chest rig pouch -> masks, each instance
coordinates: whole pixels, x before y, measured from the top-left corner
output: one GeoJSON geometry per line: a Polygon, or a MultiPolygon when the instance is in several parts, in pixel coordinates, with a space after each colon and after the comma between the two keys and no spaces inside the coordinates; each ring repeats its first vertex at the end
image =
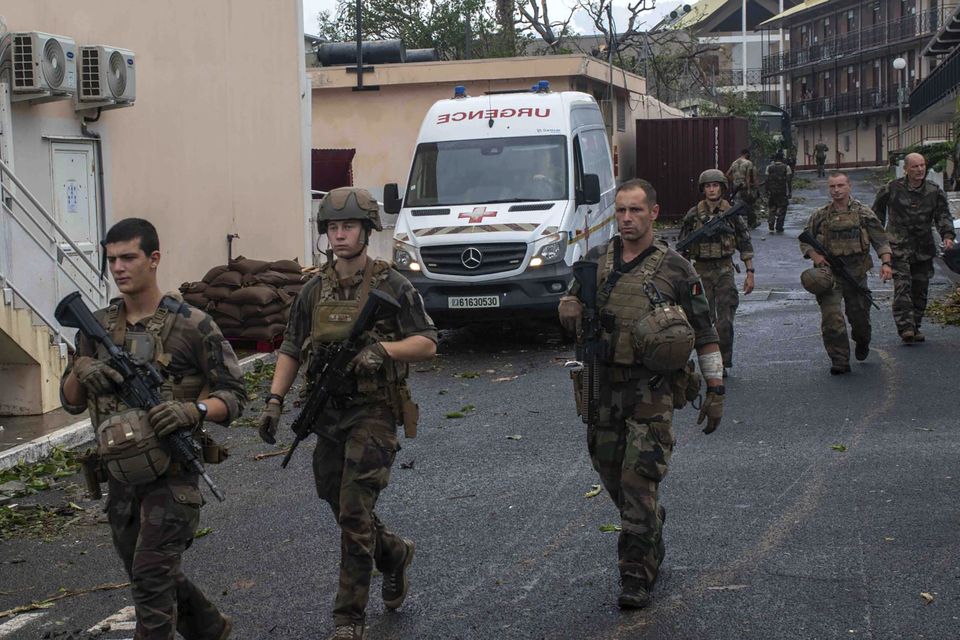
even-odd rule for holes
{"type": "Polygon", "coordinates": [[[869,240],[867,232],[861,225],[859,211],[854,209],[843,212],[832,212],[822,227],[823,243],[828,250],[834,255],[840,257],[855,255],[864,253],[869,248],[869,240]]]}
{"type": "MultiPolygon", "coordinates": [[[[734,255],[736,248],[736,242],[735,231],[728,221],[724,230],[690,247],[690,256],[694,259],[706,260],[726,258],[734,255]]],[[[704,201],[700,201],[697,206],[697,215],[699,223],[695,230],[705,225],[710,219],[710,213],[704,201]]],[[[716,214],[721,213],[730,207],[721,205],[716,214]]]]}
{"type": "MultiPolygon", "coordinates": [[[[323,279],[319,298],[312,311],[311,338],[311,358],[324,358],[330,346],[347,339],[372,289],[386,278],[389,264],[383,261],[368,260],[364,269],[361,283],[355,296],[341,300],[342,290],[335,286],[336,274],[331,270],[320,275],[323,279]]],[[[393,369],[401,365],[390,360],[375,376],[354,377],[345,388],[336,390],[332,399],[333,405],[343,407],[379,399],[388,399],[388,385],[398,377],[393,369]]]]}
{"type": "MultiPolygon", "coordinates": [[[[137,485],[152,482],[167,472],[171,461],[169,451],[156,435],[149,421],[145,410],[128,406],[115,395],[97,397],[95,401],[96,433],[98,453],[109,474],[121,483],[137,485]]],[[[119,302],[112,304],[107,310],[106,327],[115,344],[121,345],[132,357],[136,365],[151,363],[168,363],[168,356],[163,354],[162,343],[172,330],[175,317],[171,307],[180,303],[165,297],[155,313],[146,323],[145,331],[127,331],[125,310],[119,302]]],[[[105,360],[106,354],[100,346],[97,356],[105,360]]]]}

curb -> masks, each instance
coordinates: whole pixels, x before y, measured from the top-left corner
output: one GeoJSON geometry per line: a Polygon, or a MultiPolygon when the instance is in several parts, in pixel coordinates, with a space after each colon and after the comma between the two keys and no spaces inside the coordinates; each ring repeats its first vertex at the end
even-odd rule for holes
{"type": "MultiPolygon", "coordinates": [[[[48,456],[54,448],[75,449],[94,443],[92,424],[90,419],[80,417],[77,422],[66,426],[53,432],[4,451],[0,452],[0,470],[6,470],[20,463],[32,464],[48,456]]],[[[256,362],[268,362],[274,359],[275,353],[265,353],[249,356],[240,361],[241,372],[246,373],[252,370],[256,362]]]]}

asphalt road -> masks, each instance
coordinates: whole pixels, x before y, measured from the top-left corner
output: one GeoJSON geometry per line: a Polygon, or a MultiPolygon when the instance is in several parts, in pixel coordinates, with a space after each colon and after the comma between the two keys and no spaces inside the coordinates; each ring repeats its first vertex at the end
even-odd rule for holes
{"type": "MultiPolygon", "coordinates": [[[[678,442],[661,495],[669,513],[665,534],[667,554],[651,608],[632,614],[617,610],[616,534],[599,531],[618,517],[607,495],[584,496],[598,480],[590,465],[563,363],[573,352],[552,333],[493,326],[444,333],[436,366],[422,366],[411,381],[423,415],[419,436],[403,443],[378,512],[390,528],[417,541],[409,598],[399,612],[385,612],[375,576],[368,616],[371,639],[595,638],[695,639],[960,638],[960,542],[958,536],[960,435],[954,405],[960,329],[928,326],[926,345],[900,346],[889,310],[889,288],[873,280],[883,312],[874,311],[874,351],[847,376],[832,377],[820,339],[818,306],[799,287],[800,258],[795,239],[812,206],[823,202],[825,180],[815,181],[805,203],[792,205],[785,234],[768,236],[765,226],[755,231],[758,292],[744,298],[738,315],[735,359],[722,426],[708,437],[698,430],[692,408],[674,415],[678,442]],[[443,417],[471,405],[463,419],[443,417]]],[[[204,507],[201,526],[213,529],[185,554],[185,569],[236,622],[235,639],[324,638],[332,632],[330,609],[337,580],[339,540],[331,513],[315,496],[309,466],[312,441],[298,450],[289,469],[281,471],[277,457],[255,462],[252,456],[269,450],[249,427],[220,431],[234,456],[212,472],[229,501],[204,507]]],[[[58,593],[125,580],[104,524],[71,528],[66,535],[47,541],[17,539],[0,542],[0,611],[58,593]]],[[[131,603],[126,589],[63,598],[51,608],[0,620],[0,638],[33,638],[60,630],[89,628],[131,603]]],[[[101,637],[130,638],[124,623],[101,637]]],[[[869,186],[858,184],[857,195],[870,202],[869,186]]],[[[947,281],[939,275],[935,291],[947,291],[947,281]]]]}

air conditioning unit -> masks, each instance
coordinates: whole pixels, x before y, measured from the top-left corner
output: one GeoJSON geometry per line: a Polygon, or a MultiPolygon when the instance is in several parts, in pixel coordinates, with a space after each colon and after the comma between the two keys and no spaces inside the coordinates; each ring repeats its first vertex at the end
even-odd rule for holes
{"type": "Polygon", "coordinates": [[[130,106],[135,101],[136,75],[135,56],[132,51],[104,45],[84,45],[79,47],[80,78],[77,109],[130,106]]]}
{"type": "Polygon", "coordinates": [[[62,99],[74,95],[77,91],[76,44],[71,38],[39,32],[13,32],[11,37],[12,87],[12,101],[28,100],[39,102],[62,99]]]}

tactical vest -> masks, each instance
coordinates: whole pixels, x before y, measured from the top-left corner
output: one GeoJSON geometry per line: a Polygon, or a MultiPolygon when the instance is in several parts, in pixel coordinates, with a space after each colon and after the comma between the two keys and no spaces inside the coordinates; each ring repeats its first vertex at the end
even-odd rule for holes
{"type": "MultiPolygon", "coordinates": [[[[731,223],[727,222],[725,226],[729,231],[723,231],[694,245],[689,248],[689,254],[692,259],[699,260],[709,260],[725,258],[733,256],[737,248],[735,231],[731,223]]],[[[711,216],[705,200],[701,200],[698,204],[696,211],[697,223],[693,230],[699,229],[709,221],[711,216]]],[[[721,213],[730,208],[730,204],[723,200],[718,207],[717,214],[721,213]]]]}
{"type": "Polygon", "coordinates": [[[731,168],[731,173],[734,186],[739,185],[747,185],[749,168],[751,164],[750,161],[743,158],[738,158],[733,164],[731,168]]]}
{"type": "MultiPolygon", "coordinates": [[[[96,429],[98,454],[111,476],[123,483],[136,485],[151,482],[167,472],[171,459],[166,446],[156,437],[145,410],[128,406],[116,395],[110,394],[88,398],[88,404],[96,429]]],[[[107,309],[103,324],[114,343],[130,353],[137,365],[152,363],[161,370],[170,364],[171,354],[164,352],[163,345],[173,330],[183,301],[178,293],[166,293],[152,316],[147,320],[144,331],[128,331],[122,298],[113,300],[107,309]]],[[[176,379],[168,377],[160,389],[160,395],[166,400],[195,401],[201,398],[206,382],[202,375],[191,375],[176,379]]],[[[98,345],[96,357],[103,361],[109,361],[109,354],[102,345],[98,345]]]]}
{"type": "Polygon", "coordinates": [[[667,253],[667,245],[660,240],[655,240],[650,254],[645,257],[639,267],[626,272],[615,271],[619,251],[613,242],[608,248],[607,254],[598,271],[598,304],[604,337],[613,364],[628,367],[642,366],[653,373],[663,373],[681,368],[689,356],[693,338],[693,331],[681,307],[665,301],[655,304],[653,300],[660,297],[652,282],[667,253]],[[675,346],[688,336],[691,344],[681,359],[672,358],[675,346]]]}
{"type": "Polygon", "coordinates": [[[838,212],[830,208],[826,218],[821,224],[819,231],[819,240],[832,255],[842,257],[863,254],[869,250],[869,236],[867,231],[861,224],[859,207],[856,203],[851,201],[848,210],[843,212],[838,212]]]}
{"type": "MultiPolygon", "coordinates": [[[[368,259],[363,274],[361,283],[351,299],[341,299],[338,294],[337,276],[332,264],[320,274],[321,286],[319,295],[312,311],[311,338],[311,358],[324,356],[331,345],[346,341],[372,289],[379,287],[388,277],[390,266],[389,262],[368,259]]],[[[389,358],[374,376],[356,376],[356,389],[344,390],[343,397],[337,398],[334,404],[343,407],[385,401],[393,406],[409,371],[409,365],[389,358]]],[[[379,335],[376,327],[364,337],[366,344],[395,339],[395,335],[379,335]]]]}
{"type": "Polygon", "coordinates": [[[779,162],[774,162],[771,166],[767,177],[766,186],[767,191],[770,196],[777,196],[781,197],[786,196],[788,180],[787,166],[779,162]]]}

